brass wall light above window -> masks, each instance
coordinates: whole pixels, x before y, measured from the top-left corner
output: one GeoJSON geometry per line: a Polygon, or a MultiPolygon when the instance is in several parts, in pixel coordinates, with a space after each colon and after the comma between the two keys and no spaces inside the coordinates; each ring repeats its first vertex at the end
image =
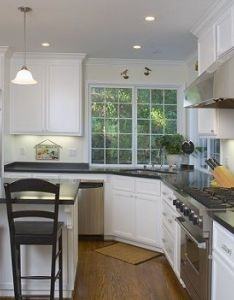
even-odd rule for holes
{"type": "Polygon", "coordinates": [[[14,80],[12,80],[12,83],[22,85],[29,85],[36,84],[37,82],[37,81],[33,79],[32,73],[28,69],[26,65],[26,54],[27,50],[26,45],[26,14],[33,10],[29,7],[20,7],[18,8],[24,15],[24,63],[20,70],[18,71],[14,80]]]}

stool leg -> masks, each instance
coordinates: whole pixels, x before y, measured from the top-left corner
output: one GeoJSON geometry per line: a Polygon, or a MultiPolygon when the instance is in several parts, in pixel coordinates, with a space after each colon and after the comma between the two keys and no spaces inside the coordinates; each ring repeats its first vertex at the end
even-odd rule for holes
{"type": "Polygon", "coordinates": [[[59,300],[62,300],[63,298],[63,253],[62,248],[63,250],[62,241],[62,232],[59,238],[59,252],[60,250],[59,259],[59,270],[60,274],[59,279],[59,300]]]}
{"type": "Polygon", "coordinates": [[[56,241],[55,241],[52,246],[52,256],[51,273],[51,285],[50,296],[50,300],[54,300],[55,286],[55,277],[56,261],[56,243],[57,245],[56,241]]]}
{"type": "Polygon", "coordinates": [[[22,294],[21,279],[21,254],[20,245],[18,245],[20,244],[16,245],[16,255],[17,267],[17,271],[18,287],[19,299],[22,299],[22,294]]]}
{"type": "Polygon", "coordinates": [[[17,273],[17,265],[18,261],[16,251],[16,246],[14,242],[15,241],[11,241],[11,250],[12,266],[12,271],[13,279],[14,289],[15,299],[18,300],[20,299],[19,292],[19,287],[17,273]]]}

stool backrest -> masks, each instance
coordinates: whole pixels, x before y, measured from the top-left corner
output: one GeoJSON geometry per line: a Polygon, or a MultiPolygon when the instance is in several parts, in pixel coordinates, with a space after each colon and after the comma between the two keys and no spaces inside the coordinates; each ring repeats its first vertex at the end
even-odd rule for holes
{"type": "Polygon", "coordinates": [[[8,183],[4,184],[5,189],[7,210],[8,216],[8,220],[11,233],[15,233],[15,219],[24,218],[31,218],[33,217],[51,219],[54,223],[53,234],[56,234],[57,230],[58,221],[59,201],[59,197],[60,185],[56,183],[56,185],[44,180],[38,179],[21,179],[12,183],[8,183]],[[19,192],[37,192],[50,194],[54,195],[54,211],[30,210],[21,210],[13,211],[13,204],[17,202],[17,197],[13,199],[11,194],[19,192]]]}

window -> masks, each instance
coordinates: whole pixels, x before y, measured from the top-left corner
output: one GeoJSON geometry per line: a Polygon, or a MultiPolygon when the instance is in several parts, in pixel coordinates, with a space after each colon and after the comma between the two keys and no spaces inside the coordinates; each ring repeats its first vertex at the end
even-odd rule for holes
{"type": "Polygon", "coordinates": [[[90,86],[91,115],[91,163],[96,164],[137,164],[160,163],[159,150],[159,137],[165,134],[173,134],[177,132],[177,89],[156,89],[142,88],[104,87],[90,86]]]}
{"type": "Polygon", "coordinates": [[[219,139],[207,138],[199,138],[199,145],[197,148],[196,155],[198,159],[199,168],[208,169],[208,165],[206,164],[206,160],[210,158],[214,158],[218,161],[220,161],[220,141],[219,139]]]}
{"type": "Polygon", "coordinates": [[[137,89],[137,164],[155,163],[153,164],[160,163],[159,150],[159,139],[161,135],[168,134],[173,134],[177,132],[177,90],[147,89],[137,89]]]}

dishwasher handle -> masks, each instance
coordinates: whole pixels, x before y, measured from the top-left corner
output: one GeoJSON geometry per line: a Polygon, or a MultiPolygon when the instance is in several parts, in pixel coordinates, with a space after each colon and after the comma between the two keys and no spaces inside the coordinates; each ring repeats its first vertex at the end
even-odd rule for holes
{"type": "Polygon", "coordinates": [[[103,182],[80,182],[79,187],[79,189],[87,189],[98,188],[102,188],[103,186],[103,182]]]}

